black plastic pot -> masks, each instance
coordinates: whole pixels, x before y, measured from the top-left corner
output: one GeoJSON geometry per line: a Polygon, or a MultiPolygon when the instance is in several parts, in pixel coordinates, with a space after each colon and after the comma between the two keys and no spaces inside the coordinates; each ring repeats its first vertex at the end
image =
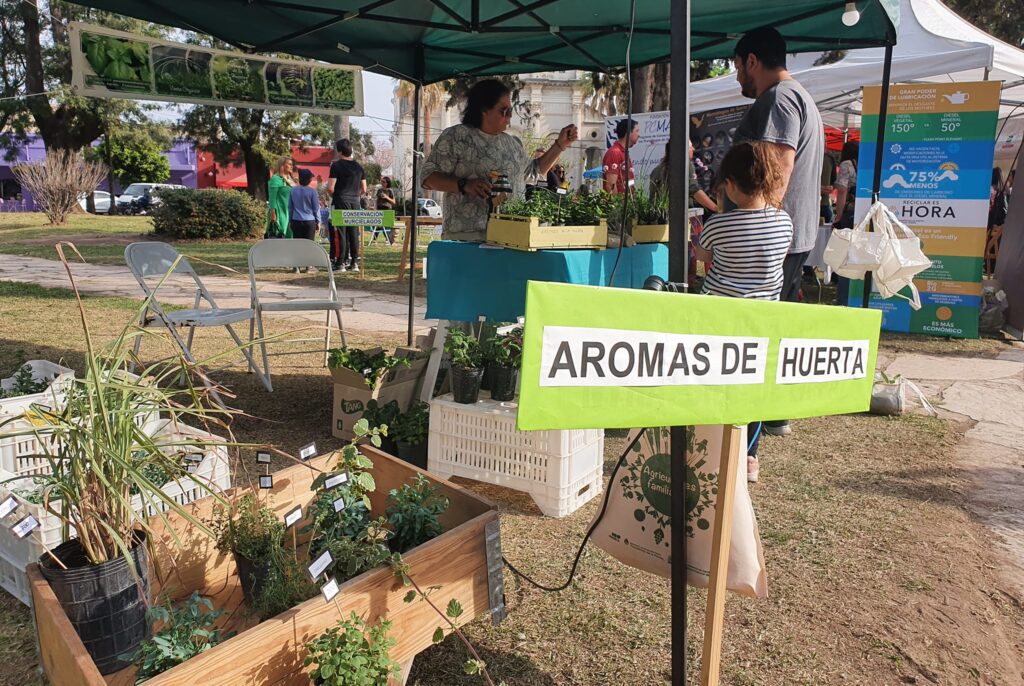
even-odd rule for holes
{"type": "Polygon", "coordinates": [[[480,386],[481,390],[491,390],[492,384],[492,370],[495,365],[489,362],[484,365],[484,370],[480,386]]]}
{"type": "Polygon", "coordinates": [[[381,436],[381,445],[380,450],[391,455],[398,455],[398,444],[396,440],[392,438],[381,436]]]}
{"type": "Polygon", "coordinates": [[[514,399],[517,385],[518,369],[514,367],[492,366],[491,393],[491,399],[499,401],[510,401],[514,399]]]}
{"type": "Polygon", "coordinates": [[[401,441],[397,442],[398,451],[397,455],[401,459],[413,465],[425,470],[427,469],[427,460],[428,446],[426,438],[416,445],[412,445],[401,441]]]}
{"type": "Polygon", "coordinates": [[[40,558],[40,569],[100,673],[109,674],[125,668],[130,663],[119,659],[123,655],[132,653],[149,634],[149,626],[145,616],[149,593],[149,564],[144,532],[136,532],[136,545],[131,552],[138,578],[133,572],[127,561],[121,557],[96,565],[90,564],[79,541],[73,538],[54,549],[53,553],[68,569],[61,568],[47,553],[40,558]]]}
{"type": "Polygon", "coordinates": [[[483,372],[482,368],[471,368],[453,367],[451,371],[452,373],[452,390],[454,401],[461,404],[474,404],[478,401],[483,372]]]}
{"type": "Polygon", "coordinates": [[[253,607],[255,601],[260,595],[273,568],[273,559],[268,559],[253,561],[235,552],[234,555],[245,602],[249,607],[253,607]]]}

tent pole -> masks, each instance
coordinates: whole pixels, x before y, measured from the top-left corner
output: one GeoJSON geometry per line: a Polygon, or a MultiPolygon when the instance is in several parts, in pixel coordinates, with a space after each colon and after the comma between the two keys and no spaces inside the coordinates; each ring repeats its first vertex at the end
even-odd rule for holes
{"type": "MultiPolygon", "coordinates": [[[[669,280],[687,288],[689,274],[688,207],[689,160],[687,142],[689,138],[689,112],[688,97],[690,69],[690,0],[677,0],[671,4],[671,59],[670,120],[669,181],[670,203],[669,280]]],[[[671,576],[672,686],[686,686],[687,615],[686,554],[686,488],[687,426],[673,426],[670,431],[671,497],[671,576]]]]}
{"type": "MultiPolygon", "coordinates": [[[[885,134],[889,95],[893,50],[893,46],[890,42],[885,48],[878,121],[873,175],[872,204],[879,201],[882,168],[882,160],[884,152],[885,134]]],[[[872,285],[872,273],[868,271],[865,275],[862,308],[869,308],[872,285]]],[[[872,225],[869,230],[874,230],[872,225]]]]}
{"type": "Polygon", "coordinates": [[[409,229],[410,233],[409,240],[409,291],[407,345],[412,347],[414,338],[415,295],[417,236],[417,221],[419,192],[420,124],[422,93],[422,81],[416,81],[414,92],[414,107],[412,148],[413,152],[412,161],[412,193],[413,203],[409,229]]]}

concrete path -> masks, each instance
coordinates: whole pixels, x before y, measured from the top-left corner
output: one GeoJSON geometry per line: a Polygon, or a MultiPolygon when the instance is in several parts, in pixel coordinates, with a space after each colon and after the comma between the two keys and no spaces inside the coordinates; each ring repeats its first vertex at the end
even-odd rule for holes
{"type": "Polygon", "coordinates": [[[917,383],[936,406],[941,416],[949,419],[966,430],[965,437],[957,446],[958,461],[975,486],[970,498],[973,512],[996,533],[1012,567],[1005,570],[1004,577],[1017,593],[1017,597],[1024,600],[1024,347],[1014,347],[1002,352],[994,359],[906,354],[898,355],[884,367],[888,375],[900,374],[917,383]]]}
{"type": "MultiPolygon", "coordinates": [[[[344,305],[343,322],[346,330],[395,333],[407,331],[408,301],[405,297],[339,287],[338,294],[344,305]]],[[[127,267],[74,263],[71,267],[81,293],[125,297],[141,301],[143,297],[140,287],[127,267]]],[[[68,276],[61,262],[53,260],[0,254],[0,280],[37,284],[46,287],[69,288],[68,276]]],[[[227,276],[203,276],[203,282],[220,307],[250,307],[249,279],[227,276]]],[[[326,298],[327,281],[324,275],[322,289],[269,281],[262,283],[261,300],[265,293],[268,299],[287,299],[326,298]]],[[[174,275],[161,286],[158,297],[162,303],[191,306],[195,295],[194,283],[190,277],[174,275]]],[[[424,317],[426,304],[424,298],[416,298],[414,329],[423,334],[429,327],[424,317]]],[[[284,316],[303,319],[322,324],[326,316],[319,312],[288,312],[284,316]]],[[[343,287],[344,279],[336,279],[343,287]]]]}

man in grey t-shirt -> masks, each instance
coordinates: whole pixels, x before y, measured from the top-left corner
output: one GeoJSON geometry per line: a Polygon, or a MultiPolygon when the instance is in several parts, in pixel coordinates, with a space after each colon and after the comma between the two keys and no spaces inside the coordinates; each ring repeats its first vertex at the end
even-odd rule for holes
{"type": "MultiPolygon", "coordinates": [[[[815,244],[820,212],[820,179],[825,147],[823,124],[814,100],[800,84],[790,76],[786,66],[786,41],[775,28],[765,27],[746,33],[737,43],[734,56],[736,76],[744,96],[756,99],[736,130],[734,141],[763,141],[774,145],[781,161],[786,188],[782,208],[790,215],[793,225],[793,240],[783,265],[783,283],[780,299],[786,301],[798,301],[803,267],[815,244]]],[[[773,435],[786,435],[792,432],[787,421],[765,423],[762,430],[773,435]]],[[[756,482],[758,469],[755,440],[748,461],[748,479],[756,482]]]]}
{"type": "Polygon", "coordinates": [[[752,31],[743,36],[736,46],[734,61],[743,95],[756,99],[738,127],[734,141],[762,141],[774,144],[781,160],[783,177],[787,185],[782,207],[791,217],[794,227],[794,236],[784,267],[784,282],[780,300],[797,301],[803,266],[815,244],[820,213],[820,178],[825,147],[823,124],[814,100],[800,84],[790,76],[786,68],[786,42],[774,28],[767,27],[752,31]]]}

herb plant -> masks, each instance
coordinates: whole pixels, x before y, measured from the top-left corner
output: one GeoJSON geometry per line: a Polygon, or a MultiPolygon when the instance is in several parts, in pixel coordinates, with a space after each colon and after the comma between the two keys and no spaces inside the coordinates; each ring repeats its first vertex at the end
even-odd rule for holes
{"type": "Polygon", "coordinates": [[[452,367],[472,369],[479,368],[482,362],[480,346],[478,341],[474,336],[459,328],[454,327],[449,329],[444,345],[445,352],[449,355],[452,367]]]}
{"type": "Polygon", "coordinates": [[[284,537],[284,525],[271,508],[261,506],[256,496],[252,493],[248,493],[226,507],[222,505],[215,506],[213,520],[211,524],[218,552],[233,553],[252,561],[256,561],[266,559],[281,549],[284,537]]]}
{"type": "Polygon", "coordinates": [[[439,535],[444,531],[437,517],[449,508],[449,498],[437,493],[426,478],[420,473],[413,484],[404,484],[398,489],[393,489],[389,492],[386,516],[394,534],[390,542],[392,550],[403,553],[439,535]]]}
{"type": "Polygon", "coordinates": [[[317,106],[344,109],[351,109],[355,103],[355,91],[354,72],[346,70],[323,68],[313,68],[313,81],[317,106]]]}
{"type": "Polygon", "coordinates": [[[409,367],[415,356],[397,357],[383,351],[372,353],[359,349],[343,347],[329,351],[328,367],[333,368],[345,368],[363,375],[365,381],[368,387],[375,388],[394,369],[400,366],[409,367]]]}
{"type": "Polygon", "coordinates": [[[366,420],[369,426],[377,427],[381,434],[385,436],[394,435],[396,421],[401,412],[398,403],[394,400],[382,405],[375,399],[370,399],[367,403],[362,418],[366,420]]]}
{"type": "Polygon", "coordinates": [[[148,46],[144,43],[115,37],[84,32],[81,36],[82,48],[90,65],[97,76],[110,80],[148,83],[150,79],[148,46]]]}
{"type": "Polygon", "coordinates": [[[421,444],[427,438],[429,427],[430,408],[429,403],[421,401],[413,401],[407,411],[399,416],[395,431],[395,439],[399,442],[414,446],[421,444]]]}
{"type": "Polygon", "coordinates": [[[319,591],[304,569],[302,569],[291,551],[286,551],[283,547],[272,552],[274,562],[266,579],[249,609],[263,621],[273,617],[316,595],[319,591]]]}
{"type": "Polygon", "coordinates": [[[335,577],[339,583],[353,578],[366,571],[373,569],[391,561],[397,553],[392,553],[387,544],[391,533],[384,518],[380,518],[365,525],[360,533],[351,537],[339,537],[331,540],[326,547],[334,561],[332,567],[335,577]]]}
{"type": "Polygon", "coordinates": [[[309,654],[304,661],[305,665],[316,665],[310,675],[314,683],[320,686],[386,686],[388,679],[400,675],[400,665],[391,658],[390,651],[396,644],[396,639],[387,635],[392,623],[385,620],[370,628],[353,612],[348,619],[341,619],[337,624],[306,645],[309,654]]]}
{"type": "Polygon", "coordinates": [[[501,214],[523,217],[537,217],[542,226],[573,226],[596,225],[607,216],[614,203],[614,197],[606,193],[592,194],[584,196],[567,197],[544,192],[536,192],[527,200],[516,199],[506,202],[501,208],[501,214]]]}
{"type": "Polygon", "coordinates": [[[517,369],[521,367],[523,347],[523,327],[516,327],[504,335],[495,333],[492,344],[494,349],[492,362],[497,366],[517,369]]]}
{"type": "Polygon", "coordinates": [[[175,608],[168,601],[162,605],[155,605],[147,611],[147,620],[151,623],[163,623],[163,628],[145,641],[131,654],[122,657],[126,660],[136,663],[136,685],[141,683],[211,648],[234,635],[234,632],[223,633],[216,626],[216,621],[226,613],[215,608],[210,600],[194,592],[183,606],[175,608]]]}
{"type": "Polygon", "coordinates": [[[0,390],[0,398],[10,398],[40,393],[46,390],[49,386],[50,382],[47,380],[36,381],[30,365],[27,364],[20,367],[15,373],[12,378],[13,384],[9,390],[5,391],[0,390]]]}

